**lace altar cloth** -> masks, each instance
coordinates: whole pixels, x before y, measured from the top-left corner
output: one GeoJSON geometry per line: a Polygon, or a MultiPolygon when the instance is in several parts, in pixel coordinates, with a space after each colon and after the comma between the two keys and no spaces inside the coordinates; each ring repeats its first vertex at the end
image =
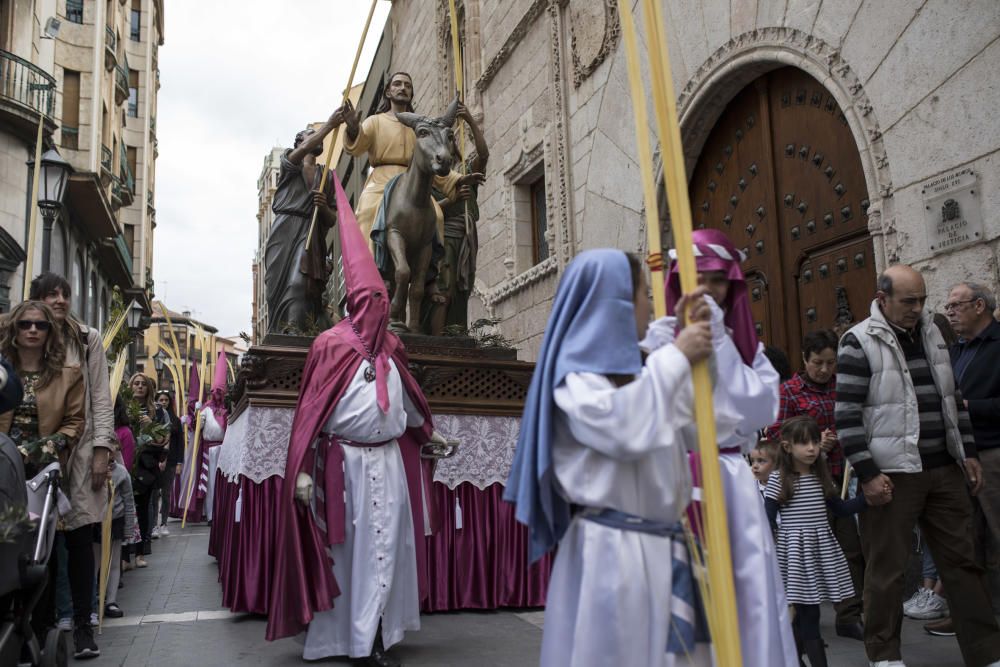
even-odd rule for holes
{"type": "Polygon", "coordinates": [[[283,478],[289,439],[295,408],[273,408],[249,406],[228,427],[219,455],[218,468],[226,479],[235,482],[238,476],[243,476],[258,484],[270,477],[276,475],[283,478]]]}
{"type": "MultiPolygon", "coordinates": [[[[495,483],[505,483],[510,470],[519,430],[520,418],[501,416],[469,415],[448,415],[434,415],[436,429],[448,439],[455,439],[461,442],[455,457],[438,461],[433,479],[453,489],[466,481],[483,490],[495,483]]],[[[243,476],[258,484],[272,476],[283,477],[288,443],[294,412],[293,408],[270,408],[250,406],[233,422],[229,424],[219,455],[218,468],[227,480],[236,481],[238,476],[243,476]]]]}

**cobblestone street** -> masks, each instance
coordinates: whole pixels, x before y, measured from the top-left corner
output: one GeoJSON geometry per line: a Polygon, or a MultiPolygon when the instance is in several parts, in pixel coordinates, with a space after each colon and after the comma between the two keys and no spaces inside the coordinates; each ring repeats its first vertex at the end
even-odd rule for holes
{"type": "MultiPolygon", "coordinates": [[[[302,665],[300,644],[293,639],[271,643],[264,641],[265,621],[262,617],[234,614],[221,607],[216,564],[206,553],[209,529],[204,525],[190,526],[181,531],[179,523],[170,523],[171,536],[155,541],[149,568],[125,573],[125,587],[120,591],[119,602],[126,615],[123,619],[107,619],[103,634],[97,637],[102,656],[88,664],[95,666],[156,667],[219,667],[233,665],[302,665]]],[[[541,640],[542,611],[498,611],[424,615],[422,631],[410,634],[391,652],[406,665],[417,667],[524,667],[537,664],[541,640]]],[[[917,621],[905,620],[903,630],[904,654],[908,667],[962,667],[955,639],[927,636],[917,621]]],[[[835,637],[832,608],[823,609],[823,633],[829,644],[830,667],[855,667],[866,664],[860,643],[835,637]]],[[[321,664],[351,664],[345,660],[327,660],[321,664]]]]}

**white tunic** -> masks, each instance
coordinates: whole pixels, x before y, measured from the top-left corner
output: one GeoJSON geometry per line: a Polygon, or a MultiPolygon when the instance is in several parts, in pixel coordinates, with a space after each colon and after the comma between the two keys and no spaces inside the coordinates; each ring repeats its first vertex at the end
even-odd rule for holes
{"type": "Polygon", "coordinates": [[[420,427],[424,417],[415,407],[404,389],[394,362],[390,359],[390,372],[387,382],[390,405],[388,413],[382,413],[376,402],[376,384],[363,379],[367,363],[362,363],[323,430],[358,443],[390,442],[384,446],[368,447],[341,446],[344,453],[346,508],[345,542],[330,547],[334,574],[341,593],[334,601],[334,609],[316,614],[307,631],[303,657],[310,660],[333,656],[365,657],[370,654],[378,624],[381,619],[383,644],[388,647],[400,641],[406,630],[419,630],[419,599],[414,532],[406,478],[397,438],[409,427],[420,427]]]}
{"type": "MultiPolygon", "coordinates": [[[[774,543],[756,481],[742,454],[726,453],[719,456],[721,480],[725,494],[743,667],[768,667],[797,664],[798,660],[774,543]]],[[[774,421],[778,410],[778,375],[763,353],[763,345],[759,344],[751,367],[746,365],[723,323],[723,312],[712,302],[713,362],[717,379],[712,393],[719,449],[738,448],[741,453],[749,453],[756,442],[756,432],[774,421]]],[[[652,324],[645,344],[649,349],[672,341],[675,319],[669,316],[652,324]]],[[[696,448],[697,436],[693,427],[683,428],[683,439],[689,448],[696,448]]]]}
{"type": "MultiPolygon", "coordinates": [[[[203,481],[206,487],[203,511],[207,520],[211,522],[214,503],[214,491],[216,474],[221,447],[215,446],[208,449],[208,466],[207,479],[203,481]]],[[[210,442],[221,443],[224,439],[225,431],[214,415],[212,407],[205,407],[202,412],[203,418],[202,438],[203,442],[210,442]]]]}
{"type": "MultiPolygon", "coordinates": [[[[678,427],[691,421],[690,366],[683,354],[672,344],[651,354],[639,378],[619,389],[605,376],[589,373],[570,373],[554,393],[557,412],[553,448],[555,473],[563,495],[572,503],[599,508],[612,508],[649,519],[672,523],[678,521],[690,500],[690,477],[683,443],[678,436],[678,427]]],[[[548,590],[541,660],[543,666],[603,667],[607,665],[655,667],[679,664],[667,652],[672,582],[671,538],[610,528],[576,516],[560,542],[548,590]]]]}

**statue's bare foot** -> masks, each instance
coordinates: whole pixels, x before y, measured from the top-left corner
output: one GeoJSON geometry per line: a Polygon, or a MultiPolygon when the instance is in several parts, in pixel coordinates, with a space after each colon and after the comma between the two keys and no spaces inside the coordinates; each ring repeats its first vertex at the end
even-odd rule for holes
{"type": "Polygon", "coordinates": [[[406,324],[401,321],[395,320],[391,320],[388,325],[388,329],[392,332],[397,334],[402,333],[410,333],[410,328],[406,324]]]}

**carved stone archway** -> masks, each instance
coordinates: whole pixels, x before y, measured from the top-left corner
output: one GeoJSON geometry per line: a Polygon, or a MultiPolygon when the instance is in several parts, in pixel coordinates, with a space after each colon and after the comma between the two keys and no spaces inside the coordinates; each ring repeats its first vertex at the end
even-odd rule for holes
{"type": "MultiPolygon", "coordinates": [[[[820,82],[835,99],[844,113],[860,154],[867,188],[871,198],[868,226],[875,248],[877,270],[898,260],[893,219],[885,210],[891,203],[893,188],[882,133],[871,103],[860,80],[837,48],[810,34],[788,27],[768,27],[745,32],[731,39],[701,64],[678,96],[679,118],[688,174],[690,176],[707,137],[730,100],[751,81],[777,68],[789,66],[802,70],[820,82]]],[[[665,201],[661,201],[660,211],[667,211],[665,201]]],[[[657,166],[658,175],[662,177],[662,163],[657,166]]],[[[661,187],[660,198],[665,198],[661,187]]]]}

